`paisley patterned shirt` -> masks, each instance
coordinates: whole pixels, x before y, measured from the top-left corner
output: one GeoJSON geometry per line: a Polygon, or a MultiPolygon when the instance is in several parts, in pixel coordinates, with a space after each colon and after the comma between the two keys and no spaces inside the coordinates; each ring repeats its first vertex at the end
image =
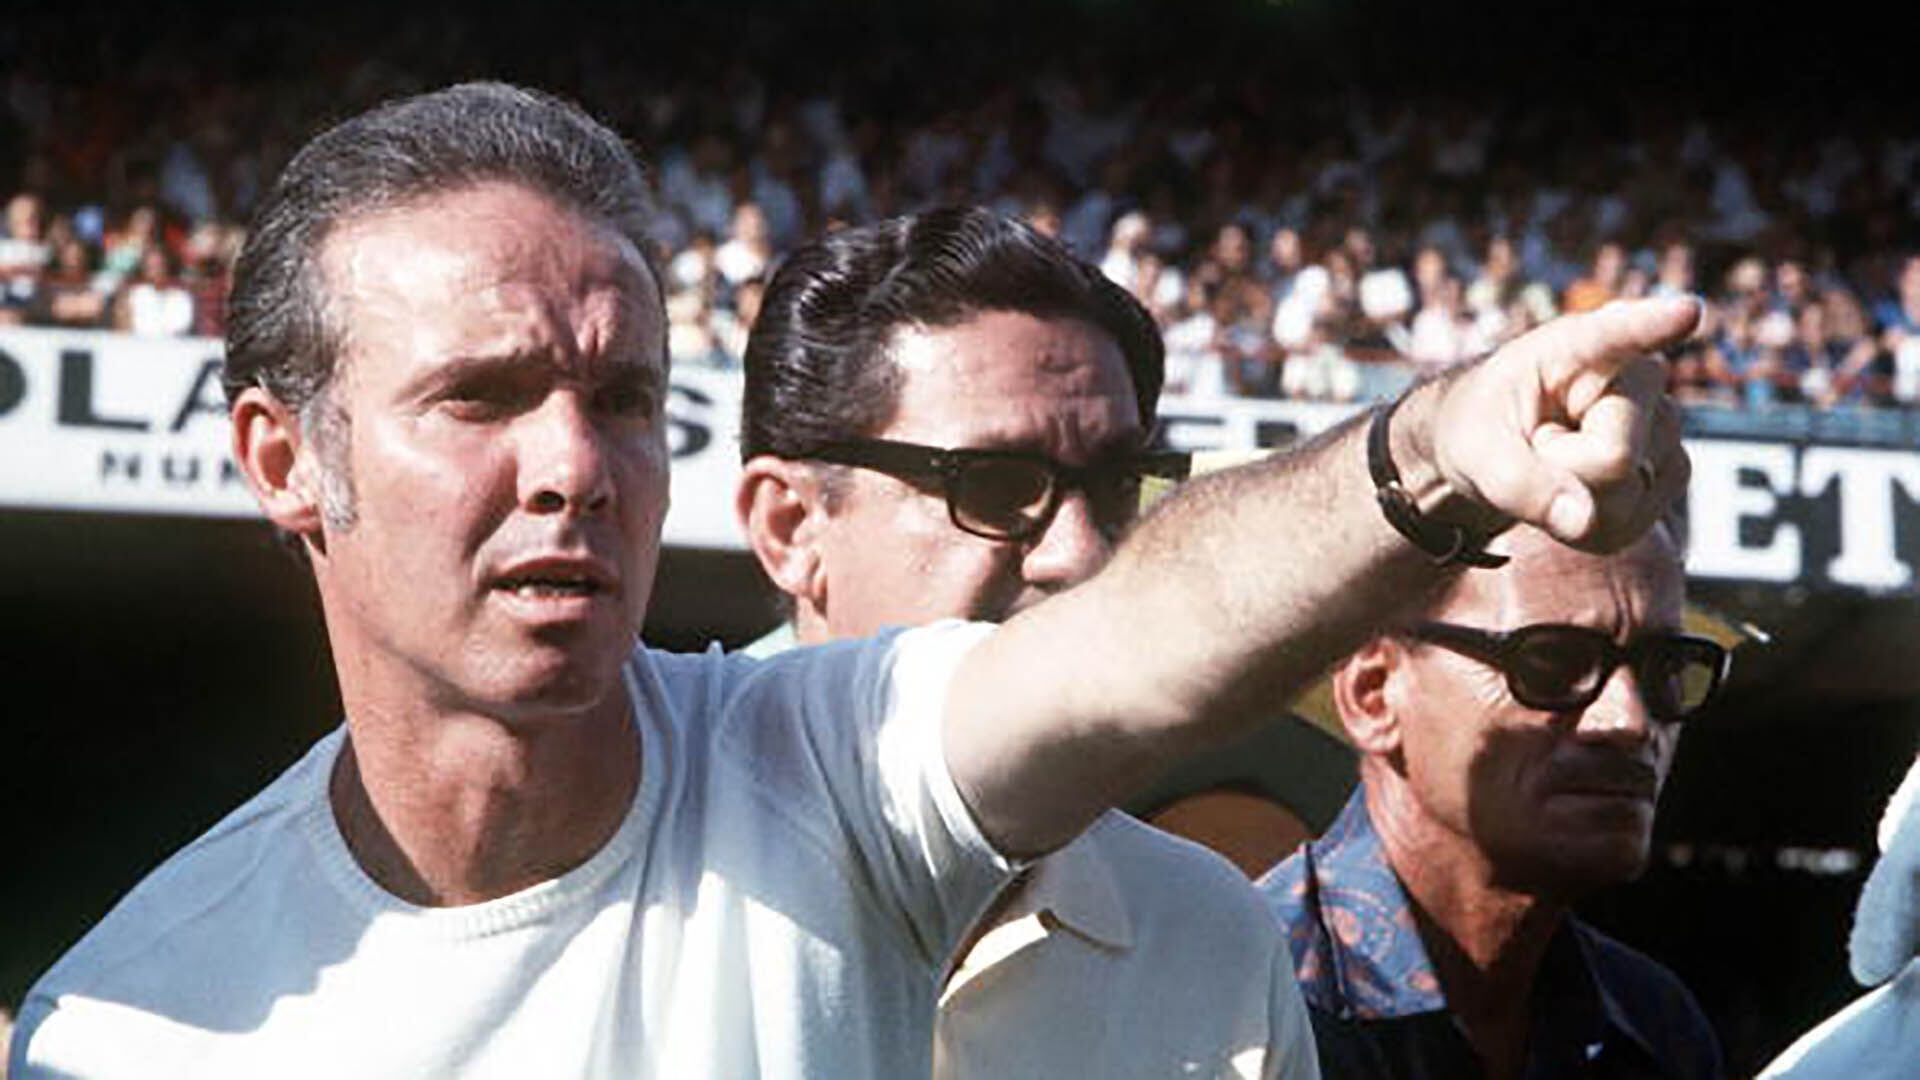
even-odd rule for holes
{"type": "MultiPolygon", "coordinates": [[[[1462,1078],[1482,1075],[1480,1063],[1452,1015],[1417,928],[1409,900],[1389,864],[1365,805],[1361,786],[1326,833],[1269,871],[1258,884],[1285,929],[1313,1026],[1325,1076],[1462,1078]]],[[[1723,1074],[1717,1041],[1698,1004],[1674,975],[1656,962],[1569,916],[1548,947],[1533,989],[1526,1076],[1717,1078],[1723,1074]]]]}

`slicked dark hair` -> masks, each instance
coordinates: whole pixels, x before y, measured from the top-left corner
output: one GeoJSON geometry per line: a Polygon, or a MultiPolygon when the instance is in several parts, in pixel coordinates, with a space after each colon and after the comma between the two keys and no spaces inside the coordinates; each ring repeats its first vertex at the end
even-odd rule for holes
{"type": "Polygon", "coordinates": [[[947,208],[834,232],[792,253],[770,281],[746,348],[741,439],[743,459],[765,454],[798,459],[830,442],[871,434],[889,422],[897,408],[902,372],[886,355],[896,332],[908,326],[952,327],[991,310],[1082,320],[1112,337],[1125,358],[1144,429],[1152,425],[1164,376],[1164,348],[1154,320],[1133,296],[1051,238],[1024,224],[980,208],[947,208]]]}
{"type": "Polygon", "coordinates": [[[280,174],[256,213],[236,263],[229,300],[223,385],[229,401],[247,386],[262,385],[291,408],[303,412],[325,393],[334,373],[341,334],[331,315],[318,258],[328,234],[350,220],[486,182],[518,183],[593,221],[605,223],[627,237],[652,266],[653,255],[648,233],[655,212],[644,170],[622,139],[572,103],[545,93],[499,83],[475,82],[391,102],[338,124],[308,142],[280,174]]]}

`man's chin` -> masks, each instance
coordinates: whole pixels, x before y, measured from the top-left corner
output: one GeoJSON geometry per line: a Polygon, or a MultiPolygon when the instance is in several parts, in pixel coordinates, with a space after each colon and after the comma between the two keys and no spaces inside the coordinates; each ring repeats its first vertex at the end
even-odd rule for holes
{"type": "Polygon", "coordinates": [[[601,706],[621,691],[620,669],[627,653],[603,648],[582,656],[578,650],[541,649],[502,659],[482,693],[509,719],[535,720],[584,713],[601,706]]]}
{"type": "Polygon", "coordinates": [[[1590,836],[1553,843],[1534,858],[1523,860],[1506,884],[1517,891],[1572,903],[1595,891],[1633,881],[1645,871],[1650,858],[1650,846],[1645,835],[1590,836]]]}

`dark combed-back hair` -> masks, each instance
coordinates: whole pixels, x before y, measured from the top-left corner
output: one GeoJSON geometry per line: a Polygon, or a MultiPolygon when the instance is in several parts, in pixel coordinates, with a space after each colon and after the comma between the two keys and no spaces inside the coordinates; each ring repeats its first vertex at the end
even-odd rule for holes
{"type": "Polygon", "coordinates": [[[890,420],[896,408],[901,374],[886,354],[896,332],[908,326],[950,327],[992,310],[1081,320],[1110,335],[1124,355],[1144,427],[1151,427],[1164,377],[1164,346],[1150,314],[1126,291],[1032,227],[979,208],[947,208],[835,232],[792,253],[769,283],[746,349],[742,428],[742,458],[762,455],[801,458],[825,444],[872,433],[890,420]]]}
{"type": "Polygon", "coordinates": [[[648,233],[655,213],[643,167],[620,137],[571,103],[543,92],[478,81],[388,103],[338,124],[307,143],[282,172],[256,212],[236,265],[229,299],[224,388],[230,401],[246,386],[261,385],[295,410],[303,410],[325,392],[333,373],[341,334],[332,319],[317,259],[329,232],[352,219],[487,182],[516,182],[591,220],[608,224],[633,242],[644,259],[653,259],[648,233]]]}

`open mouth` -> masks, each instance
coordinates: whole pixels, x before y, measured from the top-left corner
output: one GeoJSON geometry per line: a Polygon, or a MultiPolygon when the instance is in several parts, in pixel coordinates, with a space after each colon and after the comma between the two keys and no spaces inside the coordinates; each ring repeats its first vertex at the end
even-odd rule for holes
{"type": "Polygon", "coordinates": [[[493,585],[494,589],[525,598],[589,597],[607,592],[603,585],[584,575],[554,574],[539,574],[504,578],[493,585]]]}
{"type": "Polygon", "coordinates": [[[490,584],[492,590],[518,598],[530,600],[558,600],[594,598],[614,592],[617,579],[604,567],[595,561],[580,559],[543,558],[523,561],[503,568],[490,584]]]}

